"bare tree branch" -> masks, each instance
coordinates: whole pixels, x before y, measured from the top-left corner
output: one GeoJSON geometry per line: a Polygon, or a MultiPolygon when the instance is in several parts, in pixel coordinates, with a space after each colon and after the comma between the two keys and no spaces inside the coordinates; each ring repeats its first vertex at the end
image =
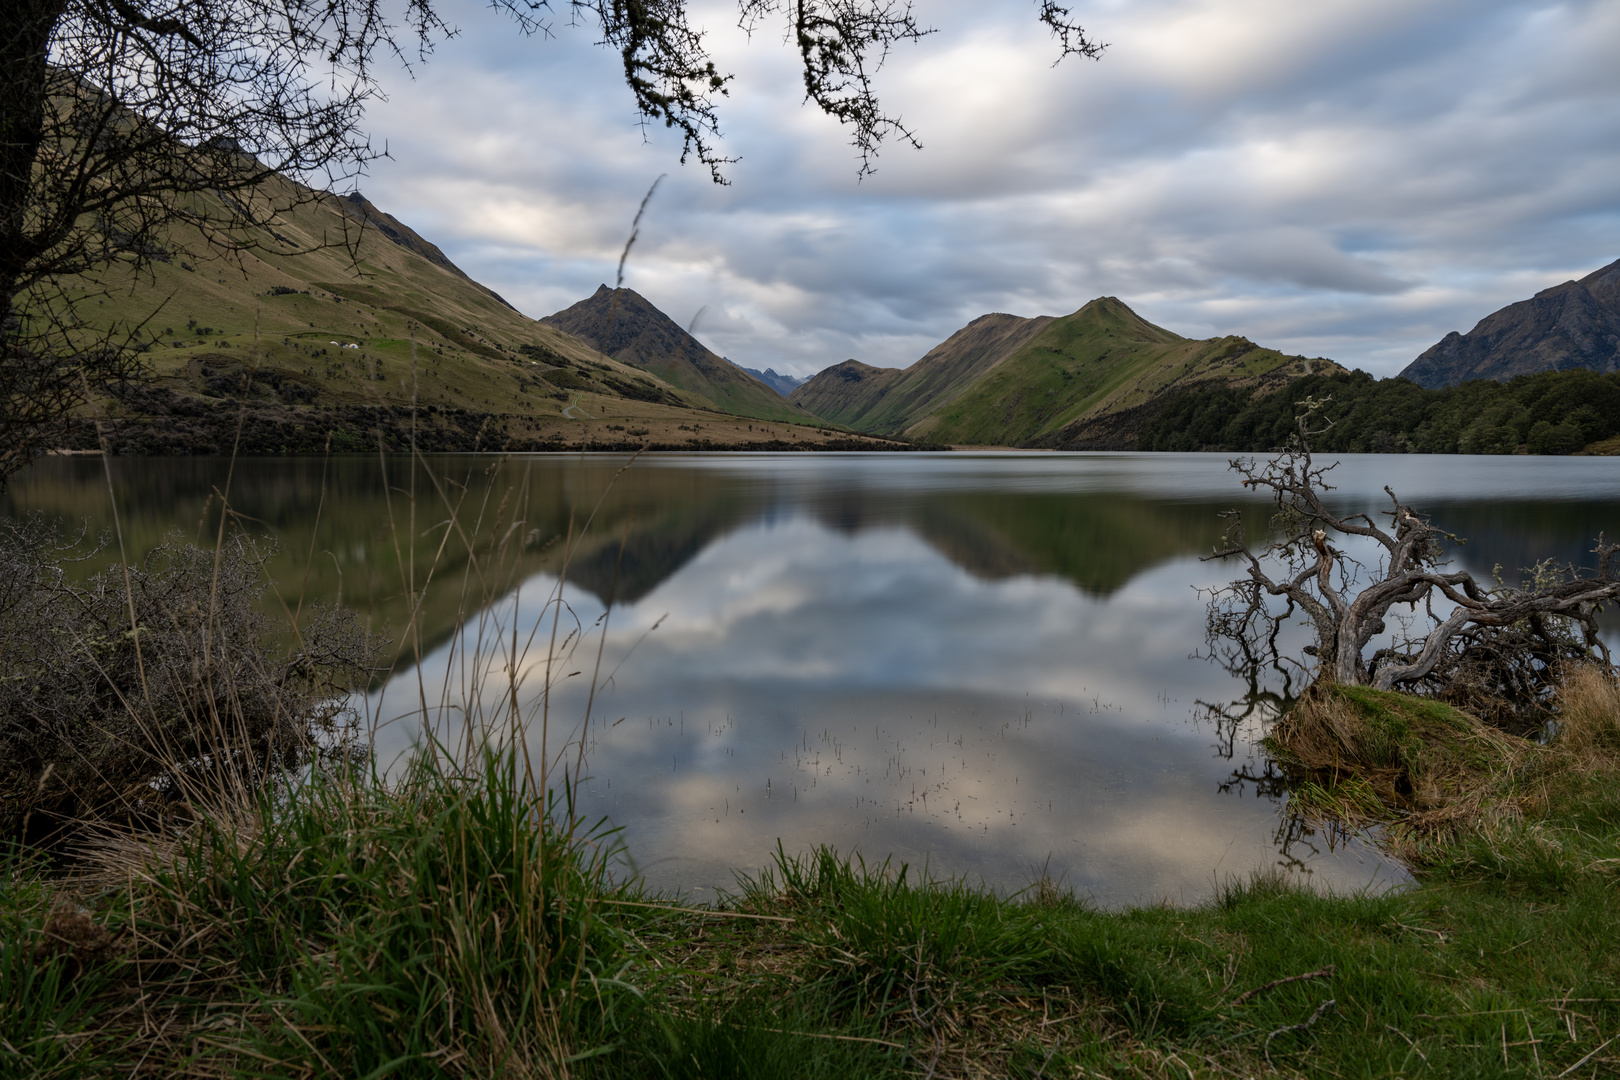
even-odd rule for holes
{"type": "Polygon", "coordinates": [[[1108,46],[1089,39],[1083,27],[1069,20],[1070,9],[1060,6],[1053,0],[1039,0],[1040,11],[1039,20],[1050,29],[1053,36],[1059,40],[1061,52],[1058,58],[1053,63],[1054,67],[1067,57],[1073,55],[1096,60],[1108,46]]]}
{"type": "Polygon", "coordinates": [[[1345,684],[1459,693],[1482,679],[1514,684],[1521,699],[1546,695],[1552,665],[1593,656],[1610,663],[1594,619],[1601,605],[1620,598],[1620,581],[1612,571],[1617,546],[1598,537],[1596,575],[1584,577],[1577,568],[1540,564],[1526,585],[1483,587],[1466,571],[1444,569],[1443,540],[1457,541],[1385,487],[1391,503],[1387,528],[1365,513],[1340,514],[1325,502],[1331,468],[1314,462],[1310,439],[1328,429],[1318,415],[1323,402],[1306,400],[1291,444],[1269,461],[1233,460],[1245,487],[1269,493],[1276,508],[1270,531],[1275,538],[1256,551],[1245,539],[1241,514],[1231,510],[1226,537],[1208,559],[1235,559],[1245,564],[1245,575],[1217,592],[1210,604],[1210,640],[1243,639],[1243,654],[1271,664],[1282,661],[1276,647],[1281,626],[1302,610],[1314,626],[1316,642],[1304,651],[1315,659],[1317,677],[1345,684]],[[1409,604],[1414,620],[1421,604],[1427,629],[1366,657],[1369,644],[1388,631],[1392,608],[1409,604]],[[1357,563],[1332,544],[1340,536],[1376,543],[1382,554],[1376,568],[1357,563]],[[1286,601],[1280,613],[1268,601],[1273,597],[1286,601]]]}

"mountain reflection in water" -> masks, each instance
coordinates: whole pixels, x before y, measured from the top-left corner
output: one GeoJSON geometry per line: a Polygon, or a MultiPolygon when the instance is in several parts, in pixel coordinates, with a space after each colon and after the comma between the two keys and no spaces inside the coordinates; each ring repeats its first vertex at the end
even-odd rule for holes
{"type": "MultiPolygon", "coordinates": [[[[621,825],[630,857],[654,886],[706,891],[765,864],[778,839],[792,852],[821,842],[1018,889],[1043,865],[1101,903],[1203,898],[1221,878],[1279,865],[1341,890],[1402,879],[1357,841],[1335,848],[1289,823],[1272,792],[1232,778],[1266,773],[1250,746],[1259,716],[1238,732],[1215,730],[1199,702],[1227,702],[1241,691],[1220,669],[1188,658],[1202,646],[1203,604],[1192,589],[1225,581],[1232,569],[1200,562],[1240,494],[1222,458],[1208,455],[666,455],[628,462],[617,456],[431,457],[416,469],[366,458],[238,461],[229,480],[241,526],[278,540],[272,571],[283,594],[342,600],[397,631],[410,609],[405,581],[438,580],[423,607],[422,669],[372,693],[383,757],[403,751],[420,735],[416,683],[479,686],[462,643],[454,641],[464,576],[477,577],[499,506],[517,507],[527,535],[505,583],[524,583],[479,613],[484,625],[527,639],[562,568],[563,537],[576,536],[564,594],[579,625],[590,629],[614,600],[606,637],[593,635],[551,700],[551,749],[579,726],[599,639],[607,681],[593,704],[580,809],[621,825]]],[[[1520,565],[1549,553],[1577,560],[1600,528],[1616,531],[1617,481],[1601,460],[1347,458],[1338,497],[1378,510],[1383,481],[1472,541],[1463,551],[1470,569],[1520,565]]],[[[209,459],[113,460],[126,544],[137,555],[171,529],[211,537],[228,463],[209,459]]],[[[99,461],[53,459],[18,477],[0,513],[36,509],[74,519],[105,520],[107,495],[99,461]]],[[[520,660],[531,705],[540,683],[543,643],[520,660]]]]}

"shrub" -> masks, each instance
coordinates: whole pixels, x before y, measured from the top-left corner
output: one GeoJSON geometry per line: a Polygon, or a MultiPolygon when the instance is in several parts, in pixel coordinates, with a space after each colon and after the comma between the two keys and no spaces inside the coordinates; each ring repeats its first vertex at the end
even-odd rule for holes
{"type": "Polygon", "coordinates": [[[1459,452],[1466,454],[1499,455],[1509,455],[1515,452],[1519,442],[1517,433],[1512,427],[1504,425],[1493,425],[1482,421],[1470,426],[1462,435],[1459,446],[1459,452]]]}
{"type": "Polygon", "coordinates": [[[355,721],[343,692],[365,676],[375,647],[350,614],[317,605],[294,631],[294,648],[276,648],[271,623],[256,607],[263,589],[264,553],[243,536],[226,540],[216,555],[170,537],[155,547],[139,566],[116,567],[77,584],[69,581],[65,565],[75,556],[56,526],[36,517],[0,523],[0,837],[51,838],[75,822],[102,819],[161,821],[204,792],[255,792],[320,753],[341,753],[344,733],[355,721]]]}

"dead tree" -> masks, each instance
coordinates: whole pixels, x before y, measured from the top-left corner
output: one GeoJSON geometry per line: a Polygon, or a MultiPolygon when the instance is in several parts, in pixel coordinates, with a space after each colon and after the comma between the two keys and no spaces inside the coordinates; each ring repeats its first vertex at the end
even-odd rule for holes
{"type": "Polygon", "coordinates": [[[1232,460],[1244,487],[1268,493],[1277,509],[1270,523],[1271,540],[1256,550],[1246,541],[1241,511],[1227,511],[1228,530],[1210,558],[1245,562],[1247,574],[1215,592],[1209,611],[1211,643],[1242,643],[1226,655],[1278,663],[1280,630],[1302,613],[1315,629],[1315,643],[1303,650],[1315,659],[1315,677],[1339,683],[1477,697],[1510,690],[1534,698],[1547,692],[1551,669],[1561,662],[1589,658],[1611,662],[1594,618],[1602,604],[1620,598],[1620,581],[1614,574],[1615,545],[1598,538],[1596,575],[1583,576],[1577,568],[1539,564],[1525,584],[1482,586],[1468,571],[1448,568],[1442,541],[1455,540],[1385,486],[1391,505],[1385,526],[1366,513],[1340,514],[1323,501],[1331,466],[1313,461],[1310,439],[1330,426],[1317,412],[1323,402],[1307,401],[1290,446],[1268,461],[1232,460]],[[1334,544],[1347,536],[1374,544],[1377,557],[1372,565],[1353,558],[1334,544]],[[1391,620],[1398,619],[1396,640],[1367,656],[1368,647],[1389,629],[1391,620]],[[1465,684],[1484,678],[1495,685],[1464,695],[1465,684]]]}

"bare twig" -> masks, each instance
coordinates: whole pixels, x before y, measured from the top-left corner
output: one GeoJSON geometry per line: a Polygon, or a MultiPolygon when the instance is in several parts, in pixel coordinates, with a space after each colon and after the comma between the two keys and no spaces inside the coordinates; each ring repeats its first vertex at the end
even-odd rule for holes
{"type": "Polygon", "coordinates": [[[766,1027],[761,1029],[771,1033],[844,1042],[878,1045],[896,1049],[905,1049],[905,1045],[877,1038],[851,1036],[826,1033],[796,1031],[784,1029],[766,1027]]]}
{"type": "Polygon", "coordinates": [[[1582,1066],[1616,1040],[1620,1035],[1611,1037],[1556,1076],[1553,1080],[1561,1080],[1582,1066]]]}
{"type": "Polygon", "coordinates": [[[792,924],[796,921],[791,917],[732,912],[621,900],[601,899],[596,902],[607,905],[637,907],[707,917],[749,919],[772,921],[792,924]]]}
{"type": "Polygon", "coordinates": [[[1264,1048],[1264,1053],[1268,1066],[1274,1067],[1269,1056],[1269,1045],[1278,1036],[1292,1032],[1307,1033],[1321,1017],[1331,1010],[1336,1007],[1336,1000],[1331,998],[1322,1002],[1311,1015],[1308,1019],[1300,1023],[1283,1027],[1271,1032],[1267,1037],[1264,1048]]]}
{"type": "Polygon", "coordinates": [[[1276,979],[1260,986],[1247,991],[1240,995],[1231,1002],[1229,1007],[1233,1007],[1241,1004],[1253,997],[1279,986],[1300,981],[1331,978],[1336,972],[1336,965],[1330,964],[1316,971],[1276,979]]]}

